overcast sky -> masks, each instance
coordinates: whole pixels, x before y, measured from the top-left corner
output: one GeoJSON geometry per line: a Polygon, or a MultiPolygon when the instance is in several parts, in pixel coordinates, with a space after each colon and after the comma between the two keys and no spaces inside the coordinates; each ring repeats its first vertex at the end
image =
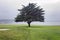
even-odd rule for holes
{"type": "Polygon", "coordinates": [[[60,0],[0,0],[0,19],[15,19],[13,18],[17,16],[16,15],[20,12],[18,12],[18,9],[22,8],[22,5],[27,5],[29,3],[37,3],[38,6],[42,6],[40,7],[43,8],[45,11],[45,22],[60,22],[60,0]]]}

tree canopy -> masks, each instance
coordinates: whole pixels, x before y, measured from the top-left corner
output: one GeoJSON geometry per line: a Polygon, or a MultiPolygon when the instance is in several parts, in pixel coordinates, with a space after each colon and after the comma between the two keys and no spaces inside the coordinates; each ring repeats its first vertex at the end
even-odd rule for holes
{"type": "Polygon", "coordinates": [[[15,17],[15,22],[20,22],[24,21],[28,23],[28,24],[30,28],[30,23],[34,21],[37,21],[44,22],[44,11],[42,7],[41,9],[39,5],[38,7],[37,5],[33,3],[29,3],[27,6],[21,5],[24,7],[22,9],[18,9],[18,11],[20,11],[19,15],[17,15],[16,19],[15,17]]]}

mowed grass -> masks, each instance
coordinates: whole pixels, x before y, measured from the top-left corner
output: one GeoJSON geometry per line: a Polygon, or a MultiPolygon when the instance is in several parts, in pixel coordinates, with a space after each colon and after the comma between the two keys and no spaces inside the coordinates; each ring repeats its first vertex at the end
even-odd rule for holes
{"type": "Polygon", "coordinates": [[[5,25],[1,24],[0,25],[0,29],[11,29],[9,30],[4,30],[6,31],[0,30],[0,40],[60,40],[60,26],[42,26],[44,25],[40,26],[36,25],[31,25],[31,27],[27,27],[29,26],[22,24],[18,25],[16,24],[10,25],[6,24],[8,25],[3,24],[5,25]]]}

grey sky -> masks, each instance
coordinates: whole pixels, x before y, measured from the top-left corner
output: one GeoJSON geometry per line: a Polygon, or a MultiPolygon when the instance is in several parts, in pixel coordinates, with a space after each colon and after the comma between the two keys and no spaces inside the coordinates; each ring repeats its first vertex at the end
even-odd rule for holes
{"type": "Polygon", "coordinates": [[[59,3],[60,5],[60,0],[0,0],[0,19],[14,19],[14,16],[15,18],[18,13],[18,9],[23,7],[20,5],[24,4],[22,5],[27,5],[29,3],[37,3],[38,7],[40,5],[45,11],[45,21],[48,22],[60,22],[60,7],[59,3]]]}

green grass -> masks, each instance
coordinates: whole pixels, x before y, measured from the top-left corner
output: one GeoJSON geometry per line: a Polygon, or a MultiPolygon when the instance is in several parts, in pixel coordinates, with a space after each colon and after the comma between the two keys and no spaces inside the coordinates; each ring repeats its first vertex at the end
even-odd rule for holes
{"type": "Polygon", "coordinates": [[[28,26],[23,24],[19,25],[14,25],[16,24],[12,25],[7,25],[3,24],[5,25],[1,24],[0,25],[0,29],[6,29],[4,28],[9,29],[10,29],[12,30],[8,30],[4,31],[0,30],[0,40],[60,40],[60,26],[41,26],[33,25],[29,28],[28,26]]]}

